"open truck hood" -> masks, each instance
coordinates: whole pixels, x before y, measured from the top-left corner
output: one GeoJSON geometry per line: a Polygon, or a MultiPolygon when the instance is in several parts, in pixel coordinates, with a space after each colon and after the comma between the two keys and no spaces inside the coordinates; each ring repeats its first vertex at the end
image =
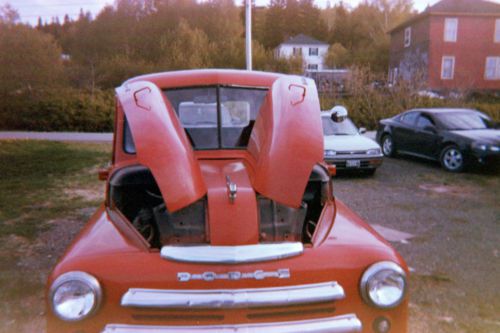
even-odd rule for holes
{"type": "MultiPolygon", "coordinates": [[[[314,82],[308,79],[291,76],[278,78],[271,87],[256,120],[247,149],[251,157],[248,175],[255,191],[268,198],[291,207],[300,207],[304,191],[314,165],[322,161],[323,155],[323,141],[319,103],[314,82]]],[[[188,206],[207,194],[207,182],[204,178],[189,141],[174,110],[158,86],[148,81],[128,82],[116,89],[117,96],[127,118],[136,147],[138,162],[150,169],[159,187],[169,211],[173,212],[188,206]]]]}
{"type": "Polygon", "coordinates": [[[127,117],[134,140],[138,162],[150,169],[159,187],[168,210],[173,212],[185,207],[203,197],[207,192],[200,168],[188,139],[172,107],[167,103],[163,94],[159,88],[151,82],[141,81],[127,84],[116,89],[117,97],[127,117]]]}
{"type": "Polygon", "coordinates": [[[302,201],[302,197],[314,165],[323,161],[323,136],[319,102],[314,81],[305,78],[289,76],[280,78],[274,82],[256,120],[250,139],[248,150],[254,159],[255,167],[252,182],[255,190],[265,196],[282,204],[292,207],[299,207],[302,201]]]}

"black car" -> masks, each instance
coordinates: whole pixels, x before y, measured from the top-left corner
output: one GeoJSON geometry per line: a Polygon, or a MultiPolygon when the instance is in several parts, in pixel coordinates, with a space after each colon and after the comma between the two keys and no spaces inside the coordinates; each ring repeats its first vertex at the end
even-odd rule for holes
{"type": "Polygon", "coordinates": [[[380,120],[376,138],[381,145],[383,154],[387,156],[394,156],[398,154],[406,154],[439,161],[444,169],[454,172],[459,172],[474,162],[484,163],[497,163],[500,159],[500,130],[496,129],[497,125],[486,115],[476,110],[466,109],[452,109],[431,108],[427,109],[412,109],[391,118],[380,120]]]}

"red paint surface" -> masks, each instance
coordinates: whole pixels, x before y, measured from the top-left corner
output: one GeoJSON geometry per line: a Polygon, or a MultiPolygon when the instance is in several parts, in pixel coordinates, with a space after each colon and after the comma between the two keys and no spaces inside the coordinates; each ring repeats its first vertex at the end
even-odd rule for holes
{"type": "MultiPolygon", "coordinates": [[[[165,197],[175,194],[168,208],[180,207],[204,194],[205,185],[208,202],[207,222],[210,241],[212,245],[254,244],[258,242],[258,217],[256,192],[283,203],[295,206],[302,195],[313,165],[322,158],[322,135],[318,102],[315,87],[295,77],[278,79],[279,75],[237,71],[193,71],[149,76],[129,81],[130,91],[118,90],[120,100],[130,121],[138,155],[125,154],[122,147],[123,111],[121,105],[117,106],[116,134],[111,174],[121,167],[141,163],[150,168],[165,197]],[[221,150],[192,152],[173,112],[155,87],[138,81],[151,81],[163,88],[177,85],[222,84],[235,84],[248,86],[273,87],[262,109],[248,150],[221,150]],[[226,184],[226,174],[239,188],[234,204],[229,202],[226,184]],[[147,86],[152,91],[140,96],[140,108],[133,98],[133,92],[147,86]],[[180,194],[174,191],[177,182],[186,180],[191,183],[180,194]],[[305,97],[301,88],[286,91],[292,83],[306,88],[305,97]],[[145,112],[153,118],[138,116],[145,112]]],[[[80,322],[68,323],[57,319],[49,309],[47,312],[47,333],[98,333],[109,323],[148,325],[200,325],[302,320],[355,313],[363,323],[365,332],[371,332],[372,321],[382,315],[392,320],[392,332],[407,332],[408,300],[392,310],[378,310],[364,303],[359,293],[359,281],[365,269],[377,261],[394,261],[407,270],[406,264],[391,246],[343,204],[329,196],[326,202],[313,238],[313,244],[307,245],[302,255],[282,260],[236,265],[199,264],[175,262],[162,259],[157,249],[151,249],[123,216],[104,206],[99,209],[64,254],[48,279],[48,286],[61,274],[74,270],[84,271],[96,277],[101,284],[104,294],[102,305],[93,316],[80,322]],[[161,309],[133,309],[120,307],[121,296],[130,288],[183,289],[230,289],[276,287],[325,282],[336,281],[345,289],[346,298],[340,301],[280,308],[211,310],[161,309]],[[252,272],[258,270],[271,271],[288,268],[292,274],[289,279],[191,281],[182,283],[177,280],[177,272],[201,273],[205,272],[226,273],[231,271],[252,272]]]]}
{"type": "MultiPolygon", "coordinates": [[[[376,317],[383,315],[391,319],[394,332],[407,332],[407,302],[392,310],[378,310],[365,304],[358,293],[359,280],[364,270],[374,262],[382,260],[392,260],[408,270],[400,256],[375,232],[343,204],[337,200],[338,213],[334,225],[325,241],[318,247],[306,248],[303,255],[285,260],[239,265],[205,265],[174,262],[161,259],[158,252],[132,246],[124,240],[120,241],[119,230],[102,210],[96,213],[77,240],[77,246],[72,246],[49,278],[49,283],[58,275],[71,270],[83,270],[95,276],[101,283],[105,293],[102,307],[93,317],[78,323],[65,323],[55,318],[49,311],[48,316],[48,332],[76,332],[80,330],[87,333],[98,333],[107,323],[175,325],[191,325],[195,322],[189,316],[201,315],[207,311],[193,310],[189,311],[181,310],[130,309],[120,307],[121,296],[130,288],[189,289],[225,289],[271,287],[332,281],[337,281],[342,285],[347,295],[346,299],[329,304],[322,304],[319,308],[336,308],[332,313],[307,313],[312,309],[318,308],[318,305],[298,306],[289,314],[258,321],[273,321],[277,320],[290,321],[351,313],[355,313],[364,323],[364,332],[371,332],[371,323],[376,317]],[[176,272],[202,273],[208,271],[219,273],[226,273],[230,271],[252,272],[259,269],[271,271],[288,267],[291,272],[291,279],[278,279],[227,281],[217,280],[209,282],[203,281],[192,281],[180,284],[177,280],[176,272]],[[108,242],[99,241],[107,238],[108,242]]],[[[247,309],[208,311],[209,314],[224,316],[224,320],[199,317],[197,324],[243,323],[248,322],[247,315],[260,311],[247,309]]]]}
{"type": "Polygon", "coordinates": [[[201,198],[207,192],[198,163],[194,156],[192,148],[180,123],[175,113],[165,100],[163,94],[157,86],[147,81],[130,83],[117,89],[117,96],[126,115],[133,135],[137,153],[137,161],[151,170],[157,182],[169,211],[173,212],[185,207],[201,198]]]}
{"type": "Polygon", "coordinates": [[[256,121],[250,140],[248,149],[255,162],[255,174],[253,174],[252,182],[256,191],[280,203],[293,207],[299,207],[303,194],[311,173],[313,166],[323,160],[323,135],[321,122],[319,102],[314,82],[297,77],[283,77],[275,82],[256,121]]]}
{"type": "Polygon", "coordinates": [[[237,245],[254,244],[258,243],[259,235],[258,214],[256,196],[249,179],[244,162],[239,160],[234,161],[220,160],[202,161],[202,171],[208,187],[208,207],[209,237],[211,245],[237,245]],[[228,191],[226,176],[237,186],[237,194],[234,201],[230,203],[228,191]]]}

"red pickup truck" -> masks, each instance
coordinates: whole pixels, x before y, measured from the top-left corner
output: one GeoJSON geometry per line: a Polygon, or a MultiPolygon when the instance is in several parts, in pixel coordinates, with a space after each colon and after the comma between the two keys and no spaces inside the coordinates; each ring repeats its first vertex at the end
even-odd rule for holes
{"type": "Polygon", "coordinates": [[[332,175],[323,160],[323,138],[319,99],[314,81],[302,77],[260,72],[229,70],[192,70],[145,75],[128,80],[116,90],[116,117],[111,168],[99,174],[107,180],[106,199],[59,261],[47,282],[47,332],[52,333],[73,333],[264,332],[268,333],[315,332],[406,332],[408,312],[408,269],[400,255],[378,234],[333,195],[332,175]]]}

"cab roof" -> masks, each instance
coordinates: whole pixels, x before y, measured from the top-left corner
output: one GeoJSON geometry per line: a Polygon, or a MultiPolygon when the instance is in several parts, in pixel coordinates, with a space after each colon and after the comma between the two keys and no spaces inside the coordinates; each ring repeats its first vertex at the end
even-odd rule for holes
{"type": "Polygon", "coordinates": [[[284,74],[255,71],[220,69],[199,69],[197,70],[189,70],[166,72],[150,74],[135,77],[124,82],[124,84],[140,81],[148,81],[153,83],[162,89],[173,87],[202,86],[205,85],[228,85],[260,87],[270,87],[279,78],[284,74]]]}

